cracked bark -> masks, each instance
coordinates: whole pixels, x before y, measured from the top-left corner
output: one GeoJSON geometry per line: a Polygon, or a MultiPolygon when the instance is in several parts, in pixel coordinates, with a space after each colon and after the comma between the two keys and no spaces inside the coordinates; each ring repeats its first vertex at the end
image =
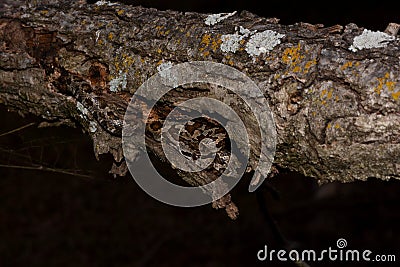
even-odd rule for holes
{"type": "MultiPolygon", "coordinates": [[[[276,19],[266,19],[247,12],[236,14],[212,26],[205,24],[206,14],[165,11],[114,4],[90,5],[66,1],[49,1],[40,5],[16,1],[0,5],[0,101],[11,110],[38,115],[47,123],[61,123],[81,127],[92,137],[96,156],[103,153],[112,153],[115,160],[111,172],[118,175],[126,174],[121,144],[122,119],[131,96],[144,81],[156,72],[160,64],[170,62],[174,64],[190,61],[208,60],[230,65],[248,75],[264,93],[274,115],[278,136],[274,166],[299,172],[323,183],[335,181],[348,182],[372,177],[386,180],[400,177],[400,126],[399,39],[389,42],[384,47],[364,49],[354,52],[349,50],[355,37],[360,35],[364,29],[353,24],[329,27],[299,23],[292,25],[280,25],[276,19]],[[284,34],[281,43],[268,52],[252,58],[244,49],[249,38],[243,38],[236,53],[221,51],[222,35],[235,33],[239,26],[258,32],[269,30],[284,34]]],[[[211,88],[186,88],[186,94],[178,96],[179,89],[167,96],[155,112],[159,117],[183,99],[211,93],[211,88]]],[[[148,148],[160,159],[165,160],[158,141],[159,127],[149,127],[148,148]]],[[[181,174],[181,178],[194,186],[210,182],[210,172],[198,176],[181,174]]],[[[231,217],[236,217],[237,209],[228,196],[214,203],[214,207],[225,208],[231,217]]],[[[250,170],[255,167],[254,158],[258,148],[252,145],[253,160],[249,162],[250,170]]],[[[394,23],[387,32],[395,36],[398,29],[394,23]]],[[[249,123],[250,135],[257,132],[257,125],[249,123]]]]}

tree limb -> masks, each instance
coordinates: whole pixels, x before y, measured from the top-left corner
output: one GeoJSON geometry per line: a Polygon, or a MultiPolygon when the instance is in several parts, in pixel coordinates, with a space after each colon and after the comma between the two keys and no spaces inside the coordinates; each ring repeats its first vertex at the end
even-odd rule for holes
{"type": "MultiPolygon", "coordinates": [[[[304,23],[292,25],[279,25],[277,19],[262,18],[248,12],[233,14],[213,24],[206,14],[165,11],[105,2],[90,5],[72,1],[49,1],[39,5],[32,2],[6,1],[0,8],[0,101],[10,109],[41,116],[45,121],[80,126],[93,138],[96,156],[103,153],[112,153],[116,162],[112,170],[116,174],[126,174],[121,145],[122,122],[129,100],[137,88],[164,64],[175,64],[190,61],[212,61],[230,65],[248,75],[265,94],[275,119],[278,137],[274,166],[302,173],[323,183],[333,181],[347,182],[374,177],[385,180],[400,177],[400,126],[399,39],[394,38],[398,31],[387,31],[392,35],[367,31],[354,25],[326,27],[304,23]],[[281,35],[278,43],[267,42],[272,33],[281,35]]],[[[149,127],[148,147],[155,155],[165,160],[156,137],[160,130],[156,127],[149,127]]],[[[159,107],[155,115],[164,114],[182,99],[172,92],[163,102],[169,105],[159,107]]],[[[186,98],[212,93],[212,89],[206,86],[188,91],[186,98]]],[[[237,212],[229,197],[214,206],[228,209],[234,218],[237,212]]],[[[194,185],[207,183],[209,178],[183,175],[184,180],[194,185]]],[[[257,132],[257,125],[249,123],[250,136],[257,132]]],[[[252,156],[260,148],[252,146],[252,156]]],[[[254,160],[249,166],[254,168],[254,160]]]]}

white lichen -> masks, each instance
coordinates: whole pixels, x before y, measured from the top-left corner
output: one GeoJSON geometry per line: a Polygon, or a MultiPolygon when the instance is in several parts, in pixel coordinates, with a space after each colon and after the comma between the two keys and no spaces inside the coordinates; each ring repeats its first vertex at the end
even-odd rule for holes
{"type": "Polygon", "coordinates": [[[258,56],[263,53],[266,53],[270,51],[277,45],[281,43],[281,39],[286,35],[270,30],[265,30],[265,31],[257,33],[251,36],[250,40],[247,42],[246,47],[245,49],[248,54],[253,57],[258,56]]]}
{"type": "Polygon", "coordinates": [[[98,1],[94,4],[96,5],[99,6],[108,5],[106,6],[111,6],[118,5],[118,3],[113,3],[108,1],[102,0],[98,1]]]}
{"type": "Polygon", "coordinates": [[[127,85],[127,74],[120,71],[118,76],[110,81],[109,84],[111,93],[112,92],[116,92],[121,91],[126,89],[127,85]]]}
{"type": "Polygon", "coordinates": [[[241,41],[245,38],[256,32],[256,29],[255,31],[251,31],[241,26],[238,30],[236,27],[236,31],[234,34],[230,34],[222,35],[221,37],[222,43],[220,47],[220,49],[224,52],[231,52],[235,53],[240,47],[241,41]]]}
{"type": "Polygon", "coordinates": [[[168,84],[174,87],[175,87],[179,84],[176,83],[178,82],[177,78],[172,70],[173,64],[170,62],[162,62],[157,68],[159,74],[164,81],[168,84]]]}
{"type": "Polygon", "coordinates": [[[222,43],[220,49],[224,52],[232,52],[234,53],[239,50],[242,42],[245,38],[250,37],[246,45],[245,50],[248,54],[252,57],[258,56],[263,53],[267,53],[273,49],[277,45],[281,43],[281,39],[286,35],[270,30],[266,30],[262,32],[257,33],[257,30],[252,31],[241,26],[238,28],[236,28],[236,32],[232,34],[227,34],[221,36],[222,43]]]}
{"type": "Polygon", "coordinates": [[[93,133],[97,131],[97,123],[93,121],[90,121],[89,126],[89,130],[92,134],[93,133]]]}
{"type": "Polygon", "coordinates": [[[160,72],[160,73],[167,69],[171,68],[174,65],[170,62],[164,62],[160,64],[157,68],[158,72],[160,72]]]}
{"type": "Polygon", "coordinates": [[[101,30],[97,30],[99,31],[96,31],[95,35],[96,35],[95,43],[96,42],[97,43],[100,37],[101,30]]]}
{"type": "Polygon", "coordinates": [[[78,102],[77,103],[77,109],[81,114],[78,115],[83,119],[87,119],[87,116],[89,113],[88,109],[84,107],[82,103],[78,102]]]}
{"type": "Polygon", "coordinates": [[[391,41],[395,40],[395,37],[390,35],[383,32],[376,31],[376,32],[365,29],[364,30],[361,35],[355,37],[353,41],[353,44],[348,49],[354,52],[364,49],[377,48],[381,48],[386,47],[387,43],[391,41]]]}
{"type": "Polygon", "coordinates": [[[235,34],[230,34],[222,35],[221,38],[222,42],[220,48],[223,52],[232,52],[234,53],[239,49],[240,45],[240,40],[241,42],[244,38],[244,36],[237,33],[233,33],[235,34]]]}
{"type": "Polygon", "coordinates": [[[236,14],[238,12],[236,11],[235,11],[231,13],[227,13],[213,14],[208,16],[205,20],[205,24],[211,26],[216,24],[236,14]]]}
{"type": "Polygon", "coordinates": [[[162,62],[157,68],[157,69],[159,73],[162,78],[170,80],[175,78],[171,76],[171,73],[167,70],[169,69],[174,65],[170,62],[162,62]]]}
{"type": "Polygon", "coordinates": [[[239,33],[245,36],[246,37],[253,34],[257,32],[257,30],[252,31],[241,26],[239,28],[239,33]]]}

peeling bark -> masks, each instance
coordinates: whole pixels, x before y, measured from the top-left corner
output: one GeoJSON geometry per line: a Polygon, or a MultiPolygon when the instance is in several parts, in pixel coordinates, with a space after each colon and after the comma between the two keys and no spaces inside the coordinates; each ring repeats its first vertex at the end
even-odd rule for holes
{"type": "MultiPolygon", "coordinates": [[[[45,122],[79,125],[92,137],[96,156],[103,153],[112,153],[116,162],[111,171],[119,176],[126,173],[121,145],[121,134],[123,117],[131,96],[142,83],[166,64],[208,60],[229,65],[248,75],[264,93],[274,114],[278,137],[274,166],[299,172],[316,179],[321,183],[334,181],[347,182],[373,177],[385,180],[400,177],[400,80],[399,76],[400,42],[395,36],[386,34],[377,42],[368,36],[369,32],[353,24],[329,27],[299,23],[292,25],[280,25],[277,19],[266,19],[247,12],[233,14],[215,23],[205,23],[209,15],[156,10],[104,2],[92,5],[66,1],[51,1],[40,5],[16,1],[0,5],[0,101],[10,109],[41,116],[45,122]],[[272,33],[281,39],[272,44],[272,33]]],[[[178,95],[178,89],[166,97],[153,116],[164,114],[183,99],[212,93],[212,87],[189,88],[186,95],[178,95]]],[[[151,152],[165,160],[156,137],[159,133],[159,127],[149,127],[148,145],[151,152]]],[[[193,185],[205,184],[214,179],[209,172],[200,176],[183,174],[183,179],[193,185]]],[[[231,217],[236,217],[237,209],[227,195],[213,206],[226,209],[231,217]]],[[[254,144],[251,149],[250,172],[259,148],[254,144]]],[[[251,123],[247,125],[250,135],[257,133],[257,125],[251,123]]],[[[245,121],[251,121],[250,115],[243,114],[245,121]]],[[[396,35],[398,30],[386,32],[396,35]]]]}

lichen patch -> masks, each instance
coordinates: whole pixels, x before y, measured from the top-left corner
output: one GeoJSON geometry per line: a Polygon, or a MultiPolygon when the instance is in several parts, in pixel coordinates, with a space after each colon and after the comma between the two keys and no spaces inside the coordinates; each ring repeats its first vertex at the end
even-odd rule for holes
{"type": "Polygon", "coordinates": [[[353,41],[353,44],[348,49],[354,52],[355,52],[359,50],[366,49],[377,48],[381,48],[386,47],[388,42],[395,40],[395,37],[390,35],[383,32],[376,31],[376,32],[365,29],[364,30],[361,35],[355,37],[353,41]]]}
{"type": "Polygon", "coordinates": [[[221,47],[220,47],[223,52],[230,52],[235,53],[240,47],[240,41],[242,41],[244,37],[243,35],[236,33],[232,34],[230,34],[222,35],[221,38],[222,42],[221,47]]]}
{"type": "Polygon", "coordinates": [[[118,3],[115,3],[103,0],[99,0],[101,1],[98,1],[94,4],[97,6],[101,6],[105,5],[110,6],[118,5],[118,3]]]}
{"type": "Polygon", "coordinates": [[[245,49],[248,54],[253,57],[258,56],[263,53],[266,53],[270,51],[276,46],[281,43],[281,38],[282,38],[286,35],[270,30],[265,30],[265,31],[257,33],[251,36],[250,40],[247,42],[246,47],[245,49]]]}
{"type": "Polygon", "coordinates": [[[395,91],[397,83],[398,82],[393,79],[393,77],[392,73],[387,72],[381,77],[377,77],[377,84],[374,88],[374,92],[379,95],[381,95],[383,91],[384,92],[390,95],[391,95],[394,100],[398,100],[400,95],[400,91],[395,91]]]}
{"type": "Polygon", "coordinates": [[[222,13],[209,15],[205,20],[205,24],[209,26],[212,26],[234,15],[238,12],[236,11],[235,11],[231,13],[222,13]]]}
{"type": "Polygon", "coordinates": [[[95,133],[97,130],[97,123],[93,121],[90,121],[89,126],[89,130],[91,133],[95,133]]]}
{"type": "Polygon", "coordinates": [[[79,102],[78,101],[76,106],[79,112],[80,112],[79,116],[83,119],[87,119],[87,117],[89,113],[88,109],[84,107],[82,103],[79,102]]]}
{"type": "Polygon", "coordinates": [[[266,30],[262,32],[257,33],[257,30],[252,31],[241,26],[237,28],[235,33],[231,34],[222,35],[221,37],[222,43],[220,48],[224,52],[230,52],[234,53],[239,50],[241,45],[245,43],[245,38],[251,37],[247,42],[245,47],[245,51],[253,58],[262,54],[263,53],[267,53],[273,49],[277,45],[281,43],[281,39],[286,35],[270,30],[266,30]]]}
{"type": "Polygon", "coordinates": [[[119,75],[116,78],[112,79],[109,83],[111,93],[112,92],[124,91],[126,89],[127,85],[127,74],[121,71],[119,71],[119,75]]]}
{"type": "Polygon", "coordinates": [[[160,64],[157,68],[158,72],[162,73],[163,71],[172,67],[174,65],[170,62],[164,62],[160,64]]]}

